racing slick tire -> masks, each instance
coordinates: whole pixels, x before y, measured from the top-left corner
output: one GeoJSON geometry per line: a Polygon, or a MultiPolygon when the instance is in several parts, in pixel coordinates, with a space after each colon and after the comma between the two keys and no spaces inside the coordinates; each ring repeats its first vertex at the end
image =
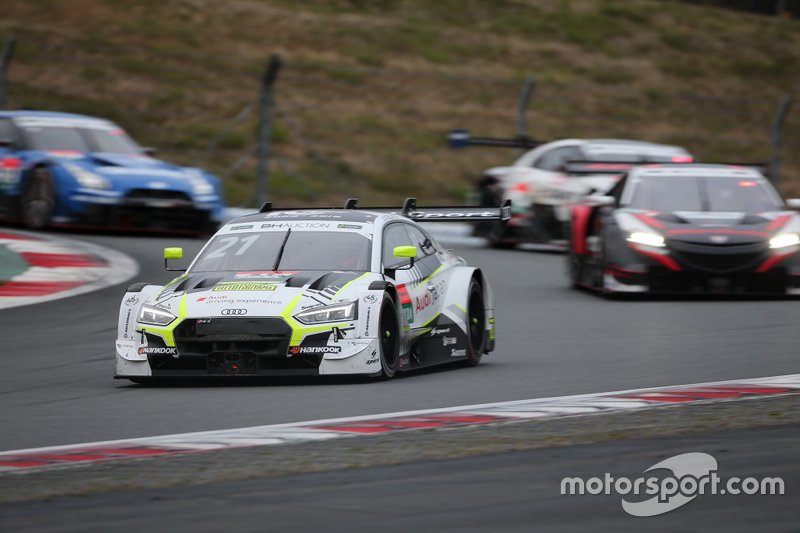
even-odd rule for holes
{"type": "Polygon", "coordinates": [[[47,227],[50,223],[55,206],[56,194],[56,186],[50,173],[45,167],[36,167],[32,172],[23,189],[20,200],[20,214],[23,225],[31,229],[41,229],[47,227]]]}
{"type": "Polygon", "coordinates": [[[583,262],[579,256],[570,248],[567,255],[567,274],[570,287],[574,289],[578,289],[582,283],[583,273],[583,262]]]}
{"type": "Polygon", "coordinates": [[[394,301],[388,293],[384,293],[381,309],[378,329],[381,371],[380,376],[384,379],[391,379],[396,373],[399,361],[399,350],[400,330],[396,306],[394,301]]]}
{"type": "Polygon", "coordinates": [[[473,278],[470,282],[467,305],[467,330],[468,337],[466,366],[475,366],[479,364],[484,350],[486,331],[486,314],[482,289],[479,283],[473,278]]]}

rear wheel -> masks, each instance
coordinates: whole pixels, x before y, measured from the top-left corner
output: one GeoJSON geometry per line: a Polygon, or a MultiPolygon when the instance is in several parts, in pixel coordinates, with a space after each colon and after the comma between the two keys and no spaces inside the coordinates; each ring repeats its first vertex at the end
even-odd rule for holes
{"type": "Polygon", "coordinates": [[[468,335],[467,352],[467,365],[474,366],[480,362],[482,356],[485,343],[486,329],[486,313],[482,289],[479,283],[474,279],[472,279],[469,287],[467,307],[467,331],[468,335]]]}
{"type": "Polygon", "coordinates": [[[397,369],[399,358],[399,325],[396,308],[394,301],[388,293],[385,293],[382,301],[379,323],[379,346],[380,352],[381,374],[384,379],[391,379],[395,374],[397,369]]]}
{"type": "Polygon", "coordinates": [[[50,172],[44,166],[33,169],[23,189],[20,201],[20,212],[23,224],[27,227],[33,229],[40,229],[49,226],[55,206],[56,189],[50,172]]]}
{"type": "Polygon", "coordinates": [[[567,272],[569,283],[572,288],[578,288],[582,282],[583,274],[583,261],[581,257],[572,250],[571,246],[567,258],[567,272]]]}

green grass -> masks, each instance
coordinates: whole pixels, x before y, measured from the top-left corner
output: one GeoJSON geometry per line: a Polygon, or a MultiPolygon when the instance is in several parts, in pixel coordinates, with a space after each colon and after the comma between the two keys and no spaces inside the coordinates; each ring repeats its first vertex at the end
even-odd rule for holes
{"type": "MultiPolygon", "coordinates": [[[[477,148],[455,153],[446,148],[443,134],[452,127],[467,127],[476,135],[513,135],[518,94],[524,79],[533,75],[538,80],[528,119],[533,136],[544,140],[570,136],[635,137],[684,145],[702,158],[764,160],[772,117],[782,94],[800,95],[800,21],[770,18],[667,0],[312,0],[233,1],[205,4],[124,0],[99,2],[82,8],[46,0],[7,0],[0,24],[0,37],[14,30],[19,39],[11,71],[9,106],[61,110],[109,117],[124,126],[142,145],[159,147],[159,156],[180,164],[202,163],[222,178],[231,204],[247,203],[253,197],[256,162],[252,157],[237,170],[233,167],[256,142],[257,107],[219,139],[212,153],[204,152],[246,105],[256,103],[265,62],[272,53],[280,53],[285,61],[274,94],[285,116],[276,116],[272,131],[273,153],[271,190],[279,204],[330,203],[351,192],[377,202],[398,201],[413,194],[432,202],[460,202],[483,167],[508,164],[517,152],[477,148]]],[[[783,189],[800,195],[800,137],[797,108],[790,115],[785,135],[783,189]]]]}

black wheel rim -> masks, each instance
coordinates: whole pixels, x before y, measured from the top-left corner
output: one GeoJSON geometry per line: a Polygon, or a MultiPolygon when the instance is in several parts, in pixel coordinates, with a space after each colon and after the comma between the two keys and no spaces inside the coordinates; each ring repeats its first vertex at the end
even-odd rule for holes
{"type": "Polygon", "coordinates": [[[397,318],[392,314],[390,306],[384,306],[380,324],[380,333],[381,353],[388,367],[393,368],[395,364],[397,356],[395,348],[398,335],[397,318]]]}
{"type": "Polygon", "coordinates": [[[469,331],[470,343],[474,351],[479,351],[482,347],[484,331],[485,317],[485,311],[481,295],[478,290],[471,290],[468,311],[469,331]]]}

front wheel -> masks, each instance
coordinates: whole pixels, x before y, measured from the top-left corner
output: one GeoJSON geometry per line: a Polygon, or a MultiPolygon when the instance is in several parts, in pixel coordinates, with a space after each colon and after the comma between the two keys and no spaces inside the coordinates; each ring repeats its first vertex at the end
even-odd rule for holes
{"type": "Polygon", "coordinates": [[[23,189],[20,201],[20,211],[23,224],[27,227],[33,229],[42,229],[50,224],[55,205],[56,189],[51,173],[45,168],[40,167],[33,169],[23,189]]]}
{"type": "Polygon", "coordinates": [[[390,379],[396,374],[399,358],[399,337],[400,331],[396,307],[393,298],[387,293],[385,293],[382,301],[379,323],[379,346],[380,352],[381,374],[384,379],[390,379]]]}
{"type": "Polygon", "coordinates": [[[472,279],[470,283],[469,290],[467,313],[467,331],[468,335],[467,352],[467,366],[476,366],[480,361],[484,350],[486,331],[486,312],[482,288],[476,280],[472,279]]]}

